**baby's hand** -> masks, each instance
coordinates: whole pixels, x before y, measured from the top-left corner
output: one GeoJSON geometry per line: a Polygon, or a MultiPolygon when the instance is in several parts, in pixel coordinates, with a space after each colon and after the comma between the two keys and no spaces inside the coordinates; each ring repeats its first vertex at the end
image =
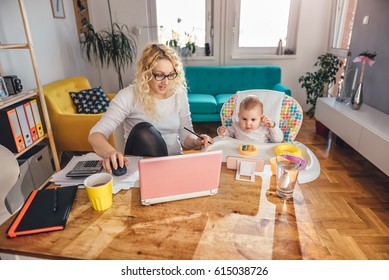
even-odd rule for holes
{"type": "Polygon", "coordinates": [[[226,134],[227,128],[223,126],[221,126],[217,128],[217,132],[218,136],[224,136],[226,134]]]}
{"type": "Polygon", "coordinates": [[[262,118],[262,120],[261,120],[266,126],[270,128],[274,128],[275,126],[275,122],[271,120],[265,115],[263,115],[262,118]]]}

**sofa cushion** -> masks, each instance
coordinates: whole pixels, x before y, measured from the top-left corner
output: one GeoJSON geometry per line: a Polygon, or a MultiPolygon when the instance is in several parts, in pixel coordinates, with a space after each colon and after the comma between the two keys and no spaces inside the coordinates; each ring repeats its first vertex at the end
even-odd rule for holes
{"type": "Polygon", "coordinates": [[[217,105],[217,111],[219,114],[223,105],[233,94],[219,94],[215,96],[216,101],[217,105]]]}
{"type": "Polygon", "coordinates": [[[253,89],[273,89],[274,85],[281,82],[281,68],[278,66],[266,66],[247,65],[243,66],[185,66],[185,75],[187,80],[189,93],[198,93],[215,95],[222,94],[234,94],[238,91],[253,89]]]}
{"type": "Polygon", "coordinates": [[[100,86],[96,88],[88,89],[77,92],[71,92],[69,93],[77,109],[77,113],[90,114],[96,114],[101,113],[106,111],[109,105],[110,101],[100,86]]]}
{"type": "Polygon", "coordinates": [[[216,100],[214,96],[209,94],[188,94],[188,98],[190,106],[190,110],[192,114],[195,113],[205,113],[203,114],[212,113],[217,113],[217,105],[216,100]]]}

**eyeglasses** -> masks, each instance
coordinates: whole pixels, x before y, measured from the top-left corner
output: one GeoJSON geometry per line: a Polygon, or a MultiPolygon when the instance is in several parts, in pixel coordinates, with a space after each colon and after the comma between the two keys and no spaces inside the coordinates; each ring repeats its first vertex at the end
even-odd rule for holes
{"type": "Polygon", "coordinates": [[[166,77],[169,80],[174,80],[178,75],[178,73],[174,72],[176,73],[172,73],[167,75],[160,73],[152,73],[152,74],[154,77],[156,81],[163,81],[166,77]]]}

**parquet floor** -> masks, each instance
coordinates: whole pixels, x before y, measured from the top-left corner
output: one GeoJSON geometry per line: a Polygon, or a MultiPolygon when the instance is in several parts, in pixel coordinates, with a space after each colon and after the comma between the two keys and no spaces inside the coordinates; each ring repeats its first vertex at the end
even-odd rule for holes
{"type": "MultiPolygon", "coordinates": [[[[389,260],[389,177],[382,172],[357,152],[331,133],[327,136],[316,135],[315,120],[305,116],[302,127],[296,140],[305,144],[312,150],[320,161],[321,171],[319,178],[312,182],[301,186],[304,195],[313,221],[321,241],[322,245],[326,252],[326,258],[330,260],[360,260],[371,259],[378,260],[389,260]]],[[[216,135],[216,129],[219,123],[194,123],[194,128],[197,133],[206,133],[212,137],[216,135]]]]}

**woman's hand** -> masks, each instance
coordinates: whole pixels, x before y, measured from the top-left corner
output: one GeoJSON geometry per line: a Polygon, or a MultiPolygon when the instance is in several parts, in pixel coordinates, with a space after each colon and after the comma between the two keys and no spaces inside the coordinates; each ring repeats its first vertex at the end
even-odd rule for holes
{"type": "Polygon", "coordinates": [[[90,134],[88,139],[90,143],[94,150],[94,152],[103,158],[103,167],[108,173],[112,174],[112,168],[117,169],[119,160],[119,166],[123,168],[124,164],[128,167],[128,160],[124,157],[122,153],[116,150],[108,141],[102,133],[96,132],[91,134],[90,134]]]}
{"type": "Polygon", "coordinates": [[[115,169],[116,169],[120,166],[121,167],[123,167],[125,164],[127,168],[129,163],[128,160],[128,159],[124,157],[124,156],[121,152],[115,151],[109,153],[104,157],[103,161],[103,165],[104,169],[109,173],[112,174],[112,168],[115,169]]]}
{"type": "Polygon", "coordinates": [[[205,134],[200,134],[201,138],[196,138],[195,142],[196,146],[200,146],[201,149],[206,148],[212,144],[213,144],[213,139],[207,135],[205,134]]]}

